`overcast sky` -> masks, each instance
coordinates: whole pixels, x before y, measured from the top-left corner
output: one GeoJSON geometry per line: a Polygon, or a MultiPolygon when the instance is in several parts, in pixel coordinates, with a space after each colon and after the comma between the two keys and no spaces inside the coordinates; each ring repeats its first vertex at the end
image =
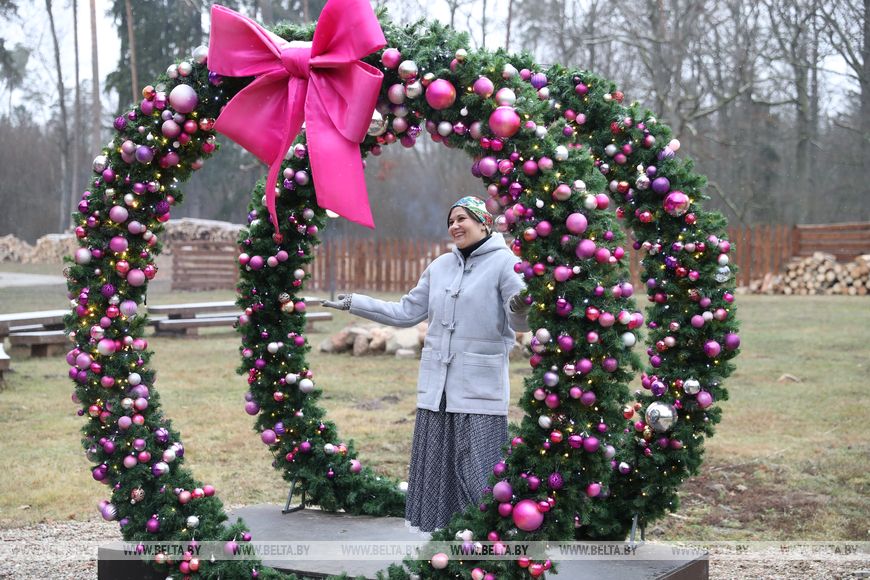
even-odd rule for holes
{"type": "MultiPolygon", "coordinates": [[[[46,102],[29,107],[39,123],[49,116],[49,107],[56,102],[56,80],[51,33],[44,2],[38,0],[20,1],[18,18],[0,24],[0,36],[6,39],[7,49],[20,42],[35,51],[30,60],[27,83],[30,87],[41,86],[46,102]]],[[[115,24],[107,14],[110,4],[109,0],[96,0],[99,55],[99,70],[102,87],[107,74],[115,68],[120,45],[115,24]]],[[[73,19],[70,0],[55,0],[54,4],[55,22],[61,47],[61,63],[64,75],[64,84],[68,88],[74,85],[73,19]]],[[[829,58],[822,64],[829,77],[829,95],[823,102],[829,112],[839,111],[845,107],[848,97],[847,93],[854,83],[844,75],[845,63],[839,58],[829,58]]],[[[80,79],[89,85],[91,77],[91,56],[89,0],[78,0],[78,17],[80,60],[80,79]]],[[[395,19],[415,18],[423,9],[426,17],[447,20],[446,3],[442,1],[414,3],[410,1],[390,9],[395,19]]],[[[502,42],[503,27],[491,21],[489,44],[502,42]]],[[[3,87],[0,97],[0,112],[7,114],[10,100],[8,89],[3,87]]],[[[103,93],[103,101],[108,110],[116,110],[115,94],[107,95],[103,93]]],[[[25,98],[20,90],[11,96],[13,105],[25,98]]],[[[475,2],[469,7],[473,14],[482,6],[482,2],[475,2]]],[[[457,25],[465,24],[466,17],[457,17],[457,25]]],[[[172,63],[176,55],[167,55],[167,65],[172,63]]]]}

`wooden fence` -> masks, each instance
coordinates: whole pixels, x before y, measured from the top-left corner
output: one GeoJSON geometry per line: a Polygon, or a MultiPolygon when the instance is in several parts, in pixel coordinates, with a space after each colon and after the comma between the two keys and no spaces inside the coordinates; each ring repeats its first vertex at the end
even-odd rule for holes
{"type": "Polygon", "coordinates": [[[173,290],[201,290],[234,289],[239,276],[237,258],[239,251],[235,243],[231,242],[218,242],[202,240],[172,243],[172,282],[171,286],[173,290]]]}
{"type": "MultiPolygon", "coordinates": [[[[361,291],[404,292],[415,285],[426,266],[439,255],[449,250],[448,242],[388,239],[370,240],[339,239],[326,241],[315,249],[315,261],[310,266],[311,279],[306,283],[309,290],[322,292],[361,291]]],[[[738,285],[746,285],[770,272],[779,272],[791,258],[810,255],[819,251],[835,255],[839,261],[848,261],[861,254],[870,253],[870,222],[865,223],[795,226],[782,224],[774,225],[736,226],[728,228],[728,236],[735,248],[731,260],[739,267],[738,285]]],[[[234,244],[198,241],[173,244],[173,290],[234,289],[238,277],[236,258],[238,251],[234,244]]],[[[627,260],[633,281],[638,287],[640,253],[628,247],[627,260]]]]}

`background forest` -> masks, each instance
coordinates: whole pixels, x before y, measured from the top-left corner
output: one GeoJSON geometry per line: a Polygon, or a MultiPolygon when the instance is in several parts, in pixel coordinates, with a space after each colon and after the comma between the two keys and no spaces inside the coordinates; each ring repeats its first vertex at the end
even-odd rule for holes
{"type": "MultiPolygon", "coordinates": [[[[709,178],[710,206],[724,212],[733,225],[765,223],[817,223],[870,220],[866,177],[870,128],[870,0],[382,0],[395,20],[438,19],[469,35],[469,48],[527,50],[542,64],[555,63],[592,70],[616,81],[629,99],[642,102],[673,128],[687,154],[709,178]]],[[[198,0],[0,0],[0,235],[13,234],[30,242],[46,233],[62,231],[69,227],[70,204],[85,189],[94,155],[109,138],[113,117],[170,65],[207,42],[209,2],[198,0]],[[98,21],[112,22],[112,39],[95,25],[98,21]]],[[[379,158],[369,158],[367,176],[377,228],[374,232],[340,220],[325,235],[443,238],[447,205],[461,194],[484,194],[465,155],[423,140],[412,151],[393,146],[379,158]]],[[[226,139],[217,159],[185,185],[186,200],[173,215],[243,222],[252,185],[267,172],[264,165],[226,139]]],[[[317,20],[324,0],[227,0],[222,3],[266,23],[317,20]]]]}

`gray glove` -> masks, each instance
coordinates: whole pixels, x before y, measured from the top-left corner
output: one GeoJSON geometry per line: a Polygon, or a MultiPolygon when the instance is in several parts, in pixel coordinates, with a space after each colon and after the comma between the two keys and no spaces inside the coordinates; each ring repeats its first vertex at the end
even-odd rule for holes
{"type": "Polygon", "coordinates": [[[352,294],[338,294],[335,301],[328,300],[324,300],[321,305],[324,307],[331,308],[344,311],[347,311],[351,309],[352,294]]]}
{"type": "Polygon", "coordinates": [[[509,307],[511,312],[522,315],[528,313],[531,306],[525,302],[525,300],[521,293],[516,293],[509,301],[509,307]]]}

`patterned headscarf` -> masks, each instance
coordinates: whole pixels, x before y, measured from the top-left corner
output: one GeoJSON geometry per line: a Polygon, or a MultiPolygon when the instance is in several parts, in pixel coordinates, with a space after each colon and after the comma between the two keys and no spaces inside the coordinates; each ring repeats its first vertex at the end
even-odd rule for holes
{"type": "Polygon", "coordinates": [[[492,229],[493,223],[493,217],[486,208],[485,203],[482,199],[474,196],[465,196],[460,199],[451,206],[448,212],[448,218],[454,207],[461,207],[465,209],[478,221],[488,227],[487,228],[492,229]]]}

